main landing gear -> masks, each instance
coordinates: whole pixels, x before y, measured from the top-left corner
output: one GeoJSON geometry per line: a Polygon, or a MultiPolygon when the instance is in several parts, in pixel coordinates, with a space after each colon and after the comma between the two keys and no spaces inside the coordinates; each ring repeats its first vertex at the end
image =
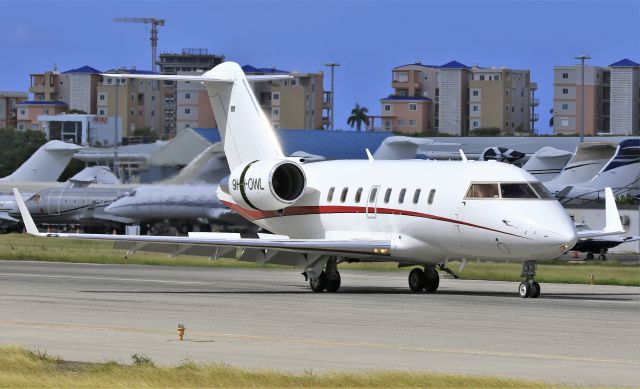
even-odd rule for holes
{"type": "Polygon", "coordinates": [[[526,280],[520,284],[518,289],[520,297],[525,298],[531,297],[532,298],[537,298],[540,294],[541,289],[539,283],[535,281],[535,276],[537,267],[537,263],[534,261],[525,261],[522,265],[522,271],[521,276],[526,278],[526,280]]]}
{"type": "Polygon", "coordinates": [[[341,283],[341,279],[340,274],[337,269],[337,257],[330,257],[327,262],[325,270],[322,271],[318,277],[309,277],[309,283],[311,288],[313,292],[321,292],[326,290],[328,292],[336,292],[339,290],[341,283]]]}
{"type": "Polygon", "coordinates": [[[424,271],[419,268],[415,268],[409,273],[408,280],[409,286],[412,292],[419,292],[423,290],[427,292],[431,293],[435,292],[438,288],[439,284],[439,276],[435,266],[431,265],[426,265],[424,271]]]}

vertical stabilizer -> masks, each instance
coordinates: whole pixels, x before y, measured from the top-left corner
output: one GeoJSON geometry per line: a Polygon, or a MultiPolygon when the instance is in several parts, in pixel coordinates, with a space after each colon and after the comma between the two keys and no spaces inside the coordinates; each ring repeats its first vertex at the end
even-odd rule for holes
{"type": "Polygon", "coordinates": [[[52,182],[57,180],[68,164],[74,153],[83,147],[72,144],[56,140],[52,140],[41,147],[25,162],[12,174],[1,179],[0,181],[11,182],[52,182]]]}
{"type": "Polygon", "coordinates": [[[254,94],[248,79],[239,65],[232,62],[225,62],[215,67],[202,76],[206,78],[225,79],[233,82],[228,83],[204,81],[223,142],[228,163],[231,170],[243,163],[256,160],[284,158],[278,139],[254,94]]]}

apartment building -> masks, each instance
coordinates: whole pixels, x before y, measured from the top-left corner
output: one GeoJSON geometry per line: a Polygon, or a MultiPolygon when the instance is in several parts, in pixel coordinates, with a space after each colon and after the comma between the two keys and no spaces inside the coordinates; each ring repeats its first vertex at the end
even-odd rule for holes
{"type": "MultiPolygon", "coordinates": [[[[584,127],[585,135],[609,134],[624,135],[638,135],[640,131],[640,64],[628,59],[623,59],[605,67],[584,65],[584,127]]],[[[566,135],[579,133],[581,127],[582,113],[582,65],[554,66],[554,102],[553,106],[554,130],[556,134],[566,135]]]]}
{"type": "Polygon", "coordinates": [[[28,100],[20,102],[16,105],[17,111],[17,122],[16,129],[23,131],[26,130],[36,130],[43,131],[43,124],[37,119],[41,115],[56,115],[67,111],[67,104],[61,101],[52,101],[28,100]]]}
{"type": "Polygon", "coordinates": [[[382,125],[384,129],[404,133],[413,133],[438,132],[453,135],[467,135],[475,129],[494,127],[505,133],[526,133],[530,131],[531,123],[532,104],[538,104],[531,97],[536,84],[530,82],[529,71],[504,68],[481,68],[476,65],[469,67],[457,61],[451,61],[443,65],[426,65],[419,63],[404,65],[392,69],[392,87],[395,91],[390,96],[381,99],[382,111],[382,125]]]}
{"type": "Polygon", "coordinates": [[[24,101],[28,100],[28,92],[0,91],[0,128],[17,128],[17,104],[24,101]]]}
{"type": "MultiPolygon", "coordinates": [[[[164,53],[160,54],[160,70],[161,74],[194,74],[194,72],[204,73],[226,60],[222,55],[209,54],[207,49],[197,48],[199,49],[187,48],[178,53],[164,53]]],[[[185,124],[189,124],[198,116],[193,114],[189,113],[185,119],[184,109],[191,111],[190,107],[182,107],[182,114],[179,115],[178,100],[180,99],[178,91],[178,85],[171,81],[164,81],[163,86],[165,91],[164,102],[164,133],[173,135],[177,133],[178,129],[184,128],[185,124]],[[178,123],[178,115],[181,116],[181,123],[178,123]]],[[[185,101],[183,94],[183,104],[191,104],[195,99],[191,101],[185,101]]],[[[189,87],[197,87],[194,83],[189,87]]],[[[185,90],[183,93],[191,93],[185,90]]],[[[189,86],[184,84],[183,87],[189,86]]]]}
{"type": "Polygon", "coordinates": [[[100,71],[92,67],[86,65],[79,68],[69,70],[61,73],[58,78],[58,90],[59,100],[65,102],[70,110],[75,110],[83,112],[86,114],[95,114],[97,109],[97,87],[101,78],[100,71]]]}
{"type": "MultiPolygon", "coordinates": [[[[176,133],[180,134],[185,130],[189,128],[213,128],[217,127],[206,89],[200,82],[182,81],[176,82],[176,105],[175,109],[176,125],[176,133]]],[[[188,75],[201,74],[203,72],[179,72],[178,74],[188,75]]]]}
{"type": "MultiPolygon", "coordinates": [[[[160,81],[155,80],[123,79],[116,78],[105,75],[97,87],[97,116],[120,117],[122,126],[123,136],[132,136],[135,129],[140,128],[148,128],[161,134],[164,128],[163,101],[165,93],[160,81]]],[[[108,74],[156,74],[155,72],[132,69],[116,69],[104,72],[108,74]]]]}

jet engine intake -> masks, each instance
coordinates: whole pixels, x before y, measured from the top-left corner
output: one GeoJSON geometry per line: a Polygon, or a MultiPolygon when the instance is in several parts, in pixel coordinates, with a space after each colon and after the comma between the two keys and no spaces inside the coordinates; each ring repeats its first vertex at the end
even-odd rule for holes
{"type": "Polygon", "coordinates": [[[258,160],[241,165],[236,168],[229,177],[229,193],[237,203],[249,208],[265,211],[273,211],[283,209],[295,203],[302,195],[306,187],[306,177],[301,166],[291,160],[258,160]]]}

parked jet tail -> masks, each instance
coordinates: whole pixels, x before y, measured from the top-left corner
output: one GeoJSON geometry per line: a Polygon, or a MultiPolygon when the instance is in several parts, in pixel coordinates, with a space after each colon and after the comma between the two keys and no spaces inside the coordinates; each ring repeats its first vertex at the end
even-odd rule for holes
{"type": "Polygon", "coordinates": [[[560,173],[574,153],[547,146],[545,146],[532,155],[522,167],[541,181],[547,181],[552,179],[560,173]]]}
{"type": "Polygon", "coordinates": [[[83,147],[72,144],[56,140],[52,140],[41,147],[25,162],[14,172],[10,175],[0,179],[0,181],[9,182],[50,182],[55,181],[59,178],[71,159],[74,153],[83,147]]]}
{"type": "Polygon", "coordinates": [[[224,145],[224,149],[230,170],[244,163],[257,160],[285,158],[281,146],[268,120],[255,96],[251,87],[250,82],[290,79],[290,75],[270,75],[246,76],[240,66],[233,62],[223,62],[202,75],[143,75],[121,74],[102,74],[106,77],[162,80],[200,82],[205,85],[224,145]]]}

